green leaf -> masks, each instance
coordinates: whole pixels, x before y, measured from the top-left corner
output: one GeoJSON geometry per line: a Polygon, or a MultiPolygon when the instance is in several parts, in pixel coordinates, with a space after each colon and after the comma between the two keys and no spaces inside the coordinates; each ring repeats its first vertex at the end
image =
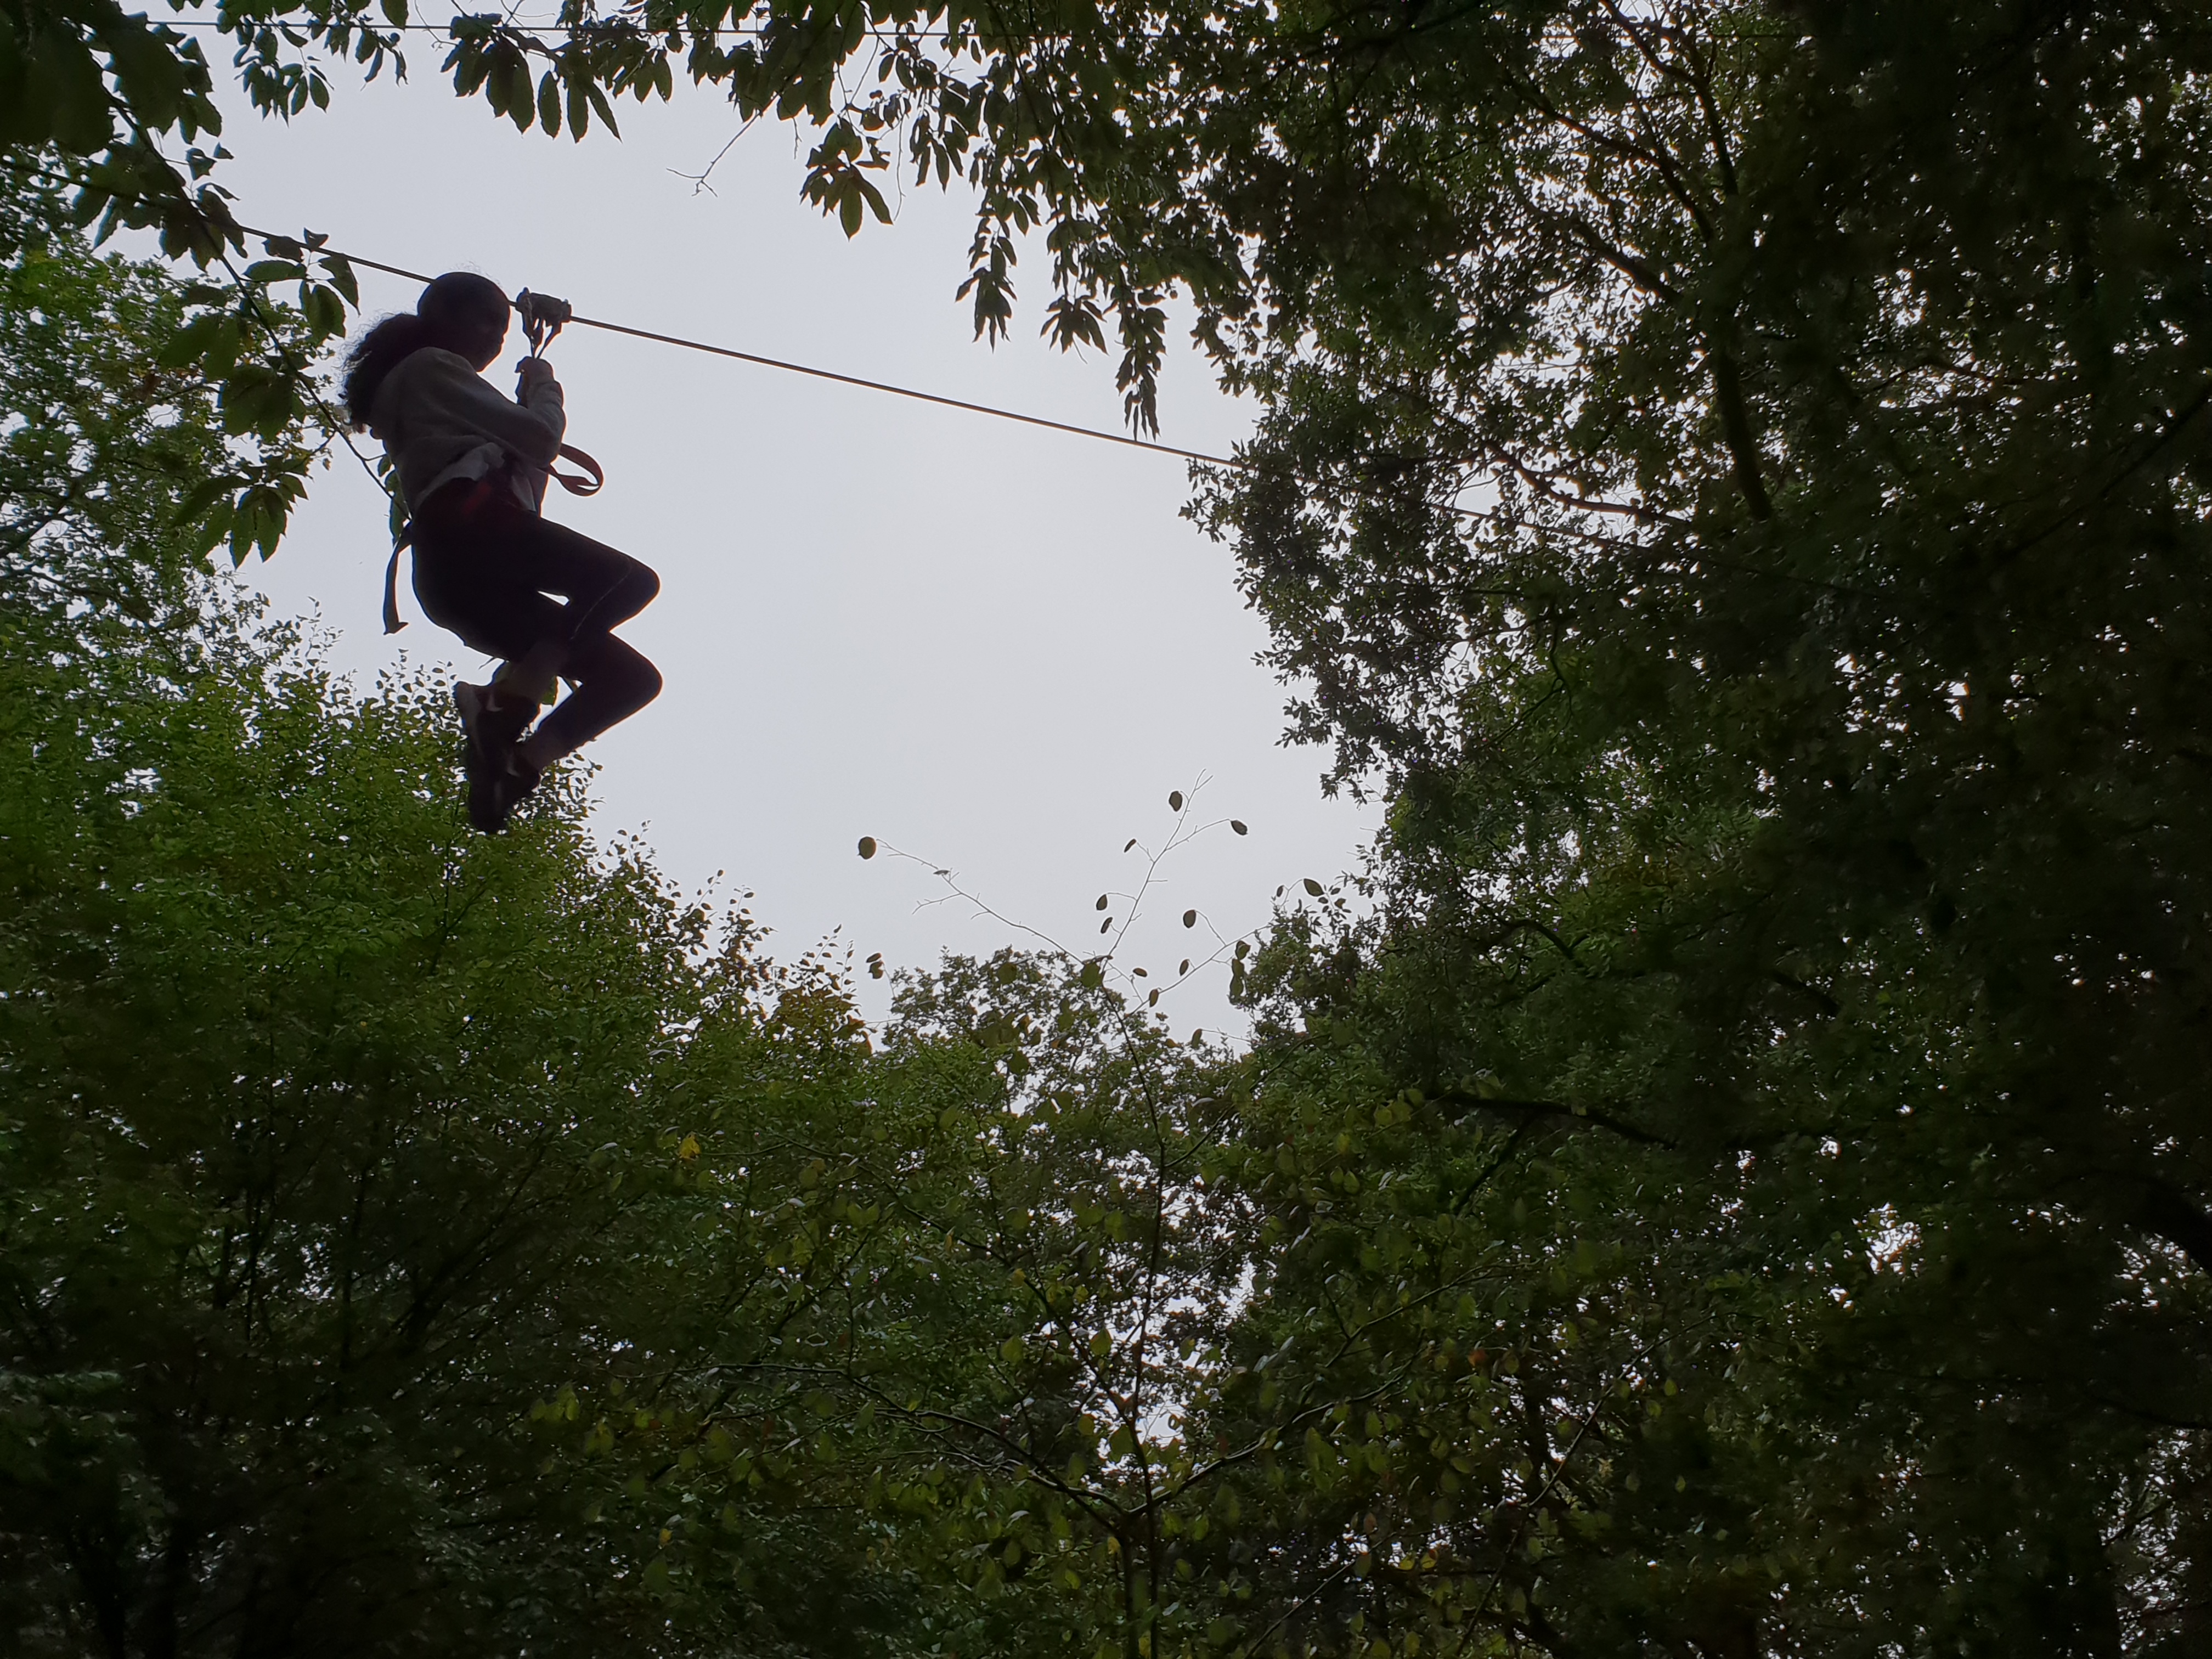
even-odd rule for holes
{"type": "Polygon", "coordinates": [[[304,289],[301,309],[308,325],[318,340],[332,338],[344,333],[346,326],[346,308],[343,299],[334,289],[320,285],[308,285],[304,289]]]}
{"type": "Polygon", "coordinates": [[[521,132],[528,131],[537,116],[527,60],[513,45],[503,42],[489,54],[489,70],[485,84],[486,96],[495,112],[507,116],[521,132]]]}
{"type": "Polygon", "coordinates": [[[46,128],[61,149],[83,156],[106,148],[113,136],[112,113],[100,66],[81,38],[58,21],[49,21],[40,30],[29,57],[29,88],[52,112],[46,128]]]}
{"type": "Polygon", "coordinates": [[[229,478],[219,477],[203,480],[194,485],[180,500],[175,510],[177,518],[183,522],[195,521],[218,499],[227,497],[231,483],[229,478]]]}
{"type": "Polygon", "coordinates": [[[225,316],[211,313],[193,319],[172,335],[156,351],[155,361],[167,368],[183,368],[197,362],[208,350],[225,321],[225,316]]]}
{"type": "Polygon", "coordinates": [[[226,313],[216,317],[210,339],[201,353],[201,374],[210,380],[227,380],[231,374],[242,349],[243,338],[240,320],[234,313],[226,313]]]}
{"type": "Polygon", "coordinates": [[[856,173],[853,175],[855,186],[879,222],[887,225],[892,222],[892,215],[884,198],[878,189],[863,174],[856,173]]]}
{"type": "Polygon", "coordinates": [[[116,200],[112,195],[91,187],[88,187],[79,192],[71,205],[68,222],[73,228],[84,229],[100,219],[116,200]]]}
{"type": "Polygon", "coordinates": [[[320,262],[331,286],[341,295],[348,306],[357,308],[361,304],[357,282],[349,262],[343,255],[332,252],[320,255],[320,262]]]}
{"type": "Polygon", "coordinates": [[[204,84],[206,76],[179,59],[172,47],[155,36],[143,18],[126,15],[97,27],[99,43],[106,50],[125,101],[137,121],[157,131],[174,125],[182,111],[185,95],[195,79],[204,84]]]}
{"type": "Polygon", "coordinates": [[[586,79],[584,83],[592,110],[605,125],[611,134],[619,139],[619,128],[610,105],[595,81],[586,79]]]}

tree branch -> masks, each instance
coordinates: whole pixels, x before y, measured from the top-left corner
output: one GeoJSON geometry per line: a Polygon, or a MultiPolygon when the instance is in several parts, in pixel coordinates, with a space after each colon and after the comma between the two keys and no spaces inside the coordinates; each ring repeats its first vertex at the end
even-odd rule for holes
{"type": "Polygon", "coordinates": [[[1774,510],[1759,471],[1757,447],[1742,393],[1740,373],[1731,354],[1716,343],[1709,343],[1708,356],[1714,382],[1717,402],[1738,483],[1753,518],[1762,522],[1771,519],[1774,510]]]}

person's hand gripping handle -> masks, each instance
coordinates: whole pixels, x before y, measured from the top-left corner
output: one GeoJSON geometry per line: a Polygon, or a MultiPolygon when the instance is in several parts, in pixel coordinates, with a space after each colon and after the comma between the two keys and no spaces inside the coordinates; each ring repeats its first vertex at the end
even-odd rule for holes
{"type": "MultiPolygon", "coordinates": [[[[521,317],[532,344],[532,354],[518,362],[517,402],[523,402],[535,386],[552,381],[554,371],[541,354],[574,314],[567,301],[525,289],[516,295],[513,306],[521,317]]],[[[570,494],[585,496],[596,493],[605,482],[604,469],[587,453],[563,443],[557,454],[585,469],[581,476],[553,470],[550,477],[570,494]]]]}
{"type": "Polygon", "coordinates": [[[516,366],[518,376],[516,398],[518,402],[526,401],[532,388],[555,380],[555,372],[550,362],[541,356],[532,355],[519,361],[516,366]]]}

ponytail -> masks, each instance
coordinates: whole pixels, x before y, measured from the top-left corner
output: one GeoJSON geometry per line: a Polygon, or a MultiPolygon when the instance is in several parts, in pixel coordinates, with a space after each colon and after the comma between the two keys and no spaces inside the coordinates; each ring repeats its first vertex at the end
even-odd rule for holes
{"type": "Polygon", "coordinates": [[[367,428],[378,390],[389,373],[416,349],[447,345],[460,323],[497,313],[503,320],[511,303],[491,279],[472,272],[451,272],[434,279],[419,296],[414,313],[390,314],[372,326],[348,353],[342,394],[347,414],[357,428],[367,428]]]}
{"type": "Polygon", "coordinates": [[[414,313],[396,313],[380,319],[353,347],[347,356],[343,394],[346,410],[356,429],[367,428],[376,393],[388,373],[413,351],[431,343],[424,319],[414,313]]]}

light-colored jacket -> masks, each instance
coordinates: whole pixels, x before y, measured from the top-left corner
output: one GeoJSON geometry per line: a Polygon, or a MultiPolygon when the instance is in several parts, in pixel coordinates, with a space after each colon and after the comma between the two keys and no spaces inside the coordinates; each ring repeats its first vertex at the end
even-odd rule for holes
{"type": "Polygon", "coordinates": [[[395,464],[400,493],[410,513],[442,485],[458,479],[478,479],[504,471],[523,506],[539,512],[550,471],[566,430],[562,389],[550,374],[532,382],[520,404],[502,395],[457,353],[427,346],[410,353],[386,374],[374,398],[369,428],[395,464]]]}

